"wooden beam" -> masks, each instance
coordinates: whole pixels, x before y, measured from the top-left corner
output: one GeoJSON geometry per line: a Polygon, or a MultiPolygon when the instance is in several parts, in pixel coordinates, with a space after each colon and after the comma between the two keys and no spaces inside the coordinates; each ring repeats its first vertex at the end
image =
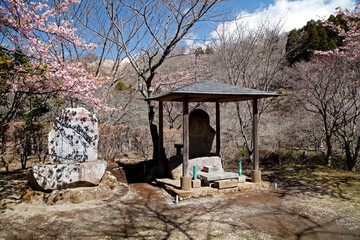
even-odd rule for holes
{"type": "Polygon", "coordinates": [[[220,149],[221,145],[220,136],[220,103],[218,102],[216,102],[216,151],[217,155],[221,156],[220,155],[220,149]]]}
{"type": "Polygon", "coordinates": [[[258,144],[259,146],[258,139],[258,116],[259,118],[258,111],[258,100],[259,99],[255,98],[253,100],[253,170],[259,170],[259,149],[258,144]]]}
{"type": "Polygon", "coordinates": [[[188,103],[188,99],[186,98],[184,98],[183,103],[183,177],[188,177],[189,175],[188,170],[189,150],[189,116],[188,103]]]}

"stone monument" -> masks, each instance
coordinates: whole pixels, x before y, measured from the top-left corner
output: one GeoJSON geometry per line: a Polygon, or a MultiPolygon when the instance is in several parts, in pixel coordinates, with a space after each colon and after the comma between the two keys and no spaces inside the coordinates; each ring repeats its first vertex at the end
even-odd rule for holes
{"type": "Polygon", "coordinates": [[[99,136],[98,135],[98,126],[96,117],[84,108],[68,108],[63,110],[61,114],[54,123],[53,128],[49,134],[49,149],[53,164],[54,163],[68,163],[92,161],[97,161],[97,149],[99,136]]]}
{"type": "Polygon", "coordinates": [[[99,184],[105,172],[107,164],[106,161],[97,159],[97,149],[99,137],[98,128],[98,121],[96,117],[84,108],[65,108],[54,123],[53,128],[49,134],[49,149],[52,164],[36,166],[30,169],[27,175],[30,185],[37,190],[48,191],[67,188],[94,186],[99,184]]]}
{"type": "MultiPolygon", "coordinates": [[[[221,159],[220,157],[214,154],[211,154],[211,150],[215,135],[215,130],[211,127],[210,123],[210,119],[208,113],[201,109],[195,109],[190,113],[189,118],[189,156],[188,167],[190,176],[194,175],[192,171],[194,165],[200,170],[204,168],[202,167],[209,166],[216,167],[219,171],[223,171],[221,159]]],[[[170,158],[169,166],[169,170],[173,179],[179,179],[182,175],[182,167],[183,155],[178,155],[170,158]]]]}
{"type": "Polygon", "coordinates": [[[203,156],[207,156],[210,154],[215,134],[215,130],[210,126],[210,119],[208,114],[204,110],[200,109],[196,109],[190,113],[189,118],[189,152],[190,158],[203,156]]]}

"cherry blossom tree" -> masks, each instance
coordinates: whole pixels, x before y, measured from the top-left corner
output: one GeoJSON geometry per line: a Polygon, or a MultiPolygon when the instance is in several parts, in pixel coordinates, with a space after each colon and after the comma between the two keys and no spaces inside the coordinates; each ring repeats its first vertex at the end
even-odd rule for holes
{"type": "Polygon", "coordinates": [[[339,56],[344,58],[348,61],[353,61],[358,62],[360,58],[360,2],[358,2],[354,10],[352,11],[348,9],[343,10],[340,7],[336,9],[337,11],[336,13],[341,16],[346,22],[345,28],[328,21],[326,22],[327,26],[330,26],[334,31],[338,32],[339,36],[344,37],[344,45],[336,49],[329,51],[318,51],[315,53],[326,55],[332,55],[339,56]]]}
{"type": "Polygon", "coordinates": [[[1,44],[2,49],[11,53],[20,52],[27,58],[26,64],[15,64],[6,81],[6,90],[11,93],[54,94],[58,97],[63,98],[71,98],[80,100],[91,105],[96,108],[102,108],[110,110],[104,101],[94,96],[95,91],[107,83],[107,79],[102,77],[96,77],[88,72],[81,63],[68,60],[75,48],[90,50],[96,47],[94,44],[83,41],[76,34],[76,29],[70,27],[71,22],[64,20],[58,22],[57,16],[66,11],[69,6],[80,2],[80,0],[67,0],[61,1],[56,7],[51,7],[43,1],[5,0],[0,6],[0,30],[3,40],[1,44]]]}
{"type": "MultiPolygon", "coordinates": [[[[329,119],[336,119],[337,122],[333,121],[336,124],[333,133],[340,141],[346,155],[346,165],[349,170],[354,170],[359,167],[360,139],[358,131],[359,111],[358,84],[360,80],[360,70],[359,66],[360,60],[360,2],[358,2],[354,10],[345,9],[337,8],[337,13],[346,22],[346,26],[340,26],[328,21],[325,23],[340,35],[343,39],[344,45],[334,50],[328,51],[317,51],[316,54],[325,55],[324,60],[329,56],[341,59],[346,64],[342,65],[336,65],[335,67],[339,73],[337,78],[333,81],[337,83],[341,83],[340,78],[346,78],[347,83],[340,84],[338,88],[344,90],[348,89],[347,84],[353,87],[344,95],[337,94],[336,96],[343,96],[340,100],[336,98],[336,103],[344,109],[347,105],[342,101],[345,99],[351,102],[351,108],[348,108],[347,111],[338,111],[328,114],[331,118],[329,119]],[[337,123],[339,120],[342,124],[337,123]],[[335,113],[337,114],[335,118],[335,113]]],[[[331,153],[331,146],[326,127],[325,125],[325,130],[327,140],[328,152],[328,160],[331,153]]],[[[323,86],[326,88],[320,89],[319,93],[326,93],[328,86],[323,86]]],[[[330,72],[332,71],[326,62],[326,72],[330,72]]],[[[326,98],[322,99],[328,99],[330,94],[326,94],[326,98]]],[[[331,164],[331,158],[329,162],[327,163],[331,164]]]]}
{"type": "Polygon", "coordinates": [[[354,170],[358,167],[359,161],[358,157],[360,152],[360,138],[358,128],[358,124],[360,113],[359,84],[348,80],[356,77],[351,65],[345,59],[335,56],[329,56],[309,62],[302,62],[297,64],[294,68],[290,69],[289,76],[294,90],[293,95],[299,105],[303,107],[307,112],[314,116],[312,120],[314,127],[321,123],[322,127],[319,129],[322,133],[325,140],[327,163],[330,166],[334,165],[333,156],[335,152],[338,148],[333,147],[340,143],[346,155],[346,165],[349,170],[354,170]]]}
{"type": "MultiPolygon", "coordinates": [[[[87,51],[96,48],[94,44],[83,41],[76,33],[76,29],[71,27],[71,22],[66,20],[63,15],[71,5],[79,3],[79,0],[64,0],[56,3],[48,1],[10,0],[5,0],[0,3],[0,120],[0,150],[2,162],[6,162],[3,154],[6,149],[6,132],[10,123],[16,120],[24,120],[23,130],[32,129],[27,127],[49,110],[48,103],[55,98],[70,100],[78,100],[93,107],[108,110],[115,110],[107,105],[105,101],[95,96],[95,91],[107,83],[108,79],[88,72],[80,62],[73,61],[73,55],[81,50],[87,51]]],[[[26,137],[27,133],[19,135],[25,140],[23,142],[27,144],[26,137]]]]}

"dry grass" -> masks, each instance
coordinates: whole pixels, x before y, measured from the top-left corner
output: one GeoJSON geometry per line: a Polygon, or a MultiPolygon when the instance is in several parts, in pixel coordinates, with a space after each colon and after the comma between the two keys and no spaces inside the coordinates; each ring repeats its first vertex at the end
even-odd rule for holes
{"type": "MultiPolygon", "coordinates": [[[[285,190],[288,195],[300,196],[299,201],[303,207],[318,209],[323,209],[318,211],[311,211],[330,215],[336,213],[353,220],[358,223],[360,222],[360,172],[351,172],[338,170],[322,166],[283,165],[275,167],[264,172],[264,177],[278,184],[279,187],[285,190]]],[[[319,217],[323,217],[320,213],[319,217]]]]}

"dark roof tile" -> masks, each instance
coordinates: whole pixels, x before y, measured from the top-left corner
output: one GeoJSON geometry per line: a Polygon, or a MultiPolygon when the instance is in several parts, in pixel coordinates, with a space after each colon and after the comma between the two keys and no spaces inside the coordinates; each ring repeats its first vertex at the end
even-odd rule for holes
{"type": "Polygon", "coordinates": [[[211,81],[205,80],[183,86],[161,94],[145,99],[146,100],[169,101],[181,101],[186,97],[189,101],[210,102],[224,102],[237,101],[250,100],[256,98],[276,97],[280,95],[278,94],[238,86],[211,81]]]}

